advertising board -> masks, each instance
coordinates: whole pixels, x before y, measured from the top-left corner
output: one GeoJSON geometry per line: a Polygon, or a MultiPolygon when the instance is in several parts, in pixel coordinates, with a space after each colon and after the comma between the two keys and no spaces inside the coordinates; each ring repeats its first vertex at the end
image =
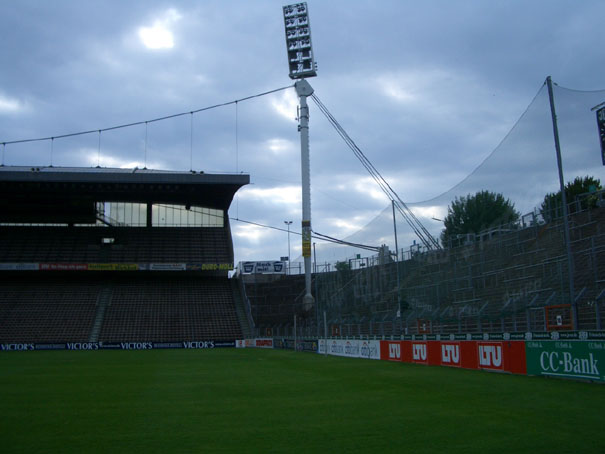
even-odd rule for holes
{"type": "Polygon", "coordinates": [[[441,342],[441,365],[457,367],[461,367],[461,355],[460,342],[441,342]]]}
{"type": "Polygon", "coordinates": [[[238,268],[241,274],[286,274],[286,264],[281,261],[257,261],[255,262],[240,262],[238,268]]]}
{"type": "Polygon", "coordinates": [[[259,348],[273,348],[273,339],[271,338],[257,338],[254,343],[254,347],[259,348]]]}
{"type": "Polygon", "coordinates": [[[592,380],[605,382],[605,341],[578,341],[568,340],[552,341],[541,340],[537,341],[526,341],[527,374],[592,380]]]}
{"type": "Polygon", "coordinates": [[[477,342],[478,356],[478,364],[480,369],[504,370],[503,351],[502,342],[477,342]]]}
{"type": "Polygon", "coordinates": [[[402,341],[380,341],[380,359],[390,361],[403,361],[402,352],[402,341]]]}
{"type": "Polygon", "coordinates": [[[332,339],[320,339],[318,343],[318,353],[325,354],[327,347],[327,353],[330,355],[347,357],[360,358],[379,360],[381,357],[381,350],[380,341],[376,340],[332,339]]]}
{"type": "Polygon", "coordinates": [[[236,342],[228,340],[205,340],[202,341],[162,342],[78,342],[56,343],[4,343],[0,344],[0,351],[22,351],[45,350],[140,350],[165,349],[203,349],[226,348],[231,348],[236,346],[236,342]]]}

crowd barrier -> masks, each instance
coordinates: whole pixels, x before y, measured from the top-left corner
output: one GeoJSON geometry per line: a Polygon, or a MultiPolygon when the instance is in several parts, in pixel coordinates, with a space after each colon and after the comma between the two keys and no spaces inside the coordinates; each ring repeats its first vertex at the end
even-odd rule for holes
{"type": "Polygon", "coordinates": [[[258,338],[229,341],[215,340],[172,342],[98,342],[40,343],[0,343],[0,351],[71,350],[127,350],[244,348],[293,349],[337,356],[470,369],[486,370],[526,375],[537,375],[587,380],[605,383],[605,331],[585,332],[567,332],[439,335],[405,335],[402,340],[340,339],[299,339],[295,341],[288,338],[258,338]]]}
{"type": "Polygon", "coordinates": [[[464,368],[469,369],[482,369],[507,372],[519,374],[526,374],[526,364],[525,341],[439,341],[435,340],[425,341],[380,341],[380,360],[396,361],[428,365],[433,365],[464,368]]]}
{"type": "MultiPolygon", "coordinates": [[[[314,351],[320,354],[418,364],[432,366],[440,366],[491,371],[524,375],[560,377],[595,381],[605,383],[605,331],[585,332],[500,333],[478,334],[424,335],[405,335],[402,340],[327,339],[307,339],[297,340],[296,349],[300,351],[314,351]]],[[[261,338],[237,341],[238,346],[269,348],[294,349],[294,340],[281,338],[261,338]]]]}
{"type": "Polygon", "coordinates": [[[380,340],[380,359],[384,360],[438,366],[454,367],[505,372],[515,374],[560,377],[595,381],[605,383],[605,331],[587,332],[504,333],[500,334],[474,334],[441,336],[437,335],[422,335],[404,336],[404,340],[380,340]]]}
{"type": "Polygon", "coordinates": [[[226,348],[232,348],[236,346],[236,341],[232,340],[205,340],[201,341],[163,342],[78,342],[56,343],[0,343],[0,351],[37,351],[60,350],[141,350],[164,349],[203,349],[226,348]]]}

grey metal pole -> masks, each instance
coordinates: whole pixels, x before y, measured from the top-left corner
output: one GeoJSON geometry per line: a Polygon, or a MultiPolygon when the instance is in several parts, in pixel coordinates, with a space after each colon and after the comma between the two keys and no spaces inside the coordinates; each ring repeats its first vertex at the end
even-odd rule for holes
{"type": "Polygon", "coordinates": [[[395,241],[396,257],[396,273],[397,277],[396,281],[397,287],[397,318],[401,317],[400,287],[399,267],[398,248],[398,244],[396,224],[395,203],[392,199],[392,204],[393,220],[395,241]]]}
{"type": "Polygon", "coordinates": [[[290,226],[292,223],[292,221],[285,221],[283,222],[287,225],[288,245],[288,264],[287,273],[288,275],[291,274],[290,271],[290,266],[291,260],[290,253],[291,255],[290,248],[290,226]]]}
{"type": "Polygon", "coordinates": [[[309,111],[307,103],[307,97],[313,94],[313,89],[307,81],[303,79],[295,83],[295,88],[300,100],[299,128],[301,141],[301,165],[302,187],[302,247],[305,269],[305,284],[306,292],[303,298],[303,308],[306,312],[311,309],[314,303],[314,299],[311,290],[311,215],[310,192],[310,168],[309,145],[309,111]]]}
{"type": "Polygon", "coordinates": [[[555,145],[561,194],[562,200],[564,227],[564,234],[568,266],[568,271],[570,298],[572,310],[573,324],[573,329],[578,331],[578,316],[577,303],[575,299],[573,258],[571,248],[567,201],[565,191],[565,184],[563,174],[562,162],[559,137],[552,84],[551,76],[548,76],[546,80],[548,91],[552,118],[554,139],[555,145]]]}
{"type": "Polygon", "coordinates": [[[396,256],[398,262],[398,242],[396,224],[395,206],[395,202],[396,201],[392,200],[393,224],[394,226],[394,234],[395,242],[396,256]]]}
{"type": "Polygon", "coordinates": [[[325,309],[323,313],[324,323],[324,335],[325,355],[326,357],[328,353],[328,349],[327,330],[327,323],[326,312],[325,309]]]}
{"type": "Polygon", "coordinates": [[[295,313],[294,318],[294,351],[296,351],[297,339],[297,318],[295,313]]]}

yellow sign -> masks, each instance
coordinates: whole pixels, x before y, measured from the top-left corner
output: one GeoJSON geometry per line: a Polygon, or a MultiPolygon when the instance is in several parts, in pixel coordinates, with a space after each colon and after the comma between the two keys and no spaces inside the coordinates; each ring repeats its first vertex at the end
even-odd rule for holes
{"type": "Polygon", "coordinates": [[[88,263],[88,270],[97,271],[136,271],[139,269],[138,264],[124,263],[123,264],[119,263],[88,263]]]}

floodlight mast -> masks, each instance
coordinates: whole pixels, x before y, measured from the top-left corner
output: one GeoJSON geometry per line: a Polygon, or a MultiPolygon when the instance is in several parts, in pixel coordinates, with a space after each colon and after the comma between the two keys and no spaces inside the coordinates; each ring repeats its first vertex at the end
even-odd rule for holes
{"type": "Polygon", "coordinates": [[[310,165],[309,142],[309,113],[307,101],[307,97],[313,94],[313,89],[305,79],[295,82],[295,88],[300,99],[299,120],[299,127],[301,142],[301,166],[302,188],[302,249],[304,261],[305,275],[305,295],[303,298],[303,307],[306,312],[312,308],[314,301],[311,291],[311,214],[310,191],[310,165]]]}
{"type": "Polygon", "coordinates": [[[313,54],[307,4],[303,2],[283,7],[284,22],[289,70],[289,78],[297,80],[295,88],[300,101],[299,112],[299,122],[298,129],[300,133],[301,143],[302,208],[302,254],[304,259],[305,277],[305,295],[303,299],[303,309],[306,313],[312,309],[314,301],[311,291],[311,232],[310,174],[309,139],[309,111],[306,97],[313,95],[314,90],[304,78],[316,76],[316,66],[313,54]]]}
{"type": "Polygon", "coordinates": [[[312,47],[310,26],[308,14],[308,9],[306,3],[299,3],[291,5],[284,6],[283,10],[287,52],[289,69],[289,77],[293,79],[299,79],[316,76],[316,67],[312,47]]]}

